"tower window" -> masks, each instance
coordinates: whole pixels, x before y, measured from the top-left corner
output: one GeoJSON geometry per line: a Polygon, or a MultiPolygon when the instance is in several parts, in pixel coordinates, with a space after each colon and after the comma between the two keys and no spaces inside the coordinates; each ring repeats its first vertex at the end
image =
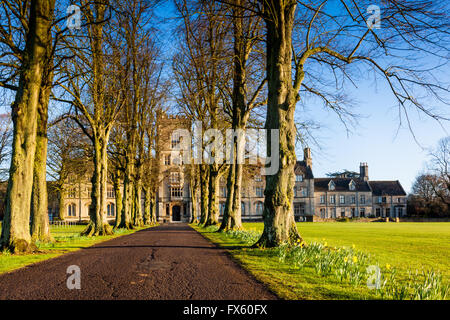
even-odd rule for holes
{"type": "Polygon", "coordinates": [[[171,188],[171,196],[174,197],[182,197],[183,195],[183,193],[182,188],[171,188]]]}

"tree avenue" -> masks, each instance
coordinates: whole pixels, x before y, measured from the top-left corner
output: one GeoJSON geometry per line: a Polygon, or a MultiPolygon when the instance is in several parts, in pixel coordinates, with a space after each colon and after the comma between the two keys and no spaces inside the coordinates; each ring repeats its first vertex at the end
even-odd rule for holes
{"type": "MultiPolygon", "coordinates": [[[[31,252],[36,241],[52,241],[49,229],[47,175],[59,196],[60,207],[57,219],[65,219],[64,199],[74,178],[79,183],[91,179],[89,222],[82,234],[86,236],[108,235],[120,228],[130,229],[158,224],[157,212],[168,209],[159,206],[160,185],[167,175],[161,142],[158,136],[159,119],[166,115],[179,115],[190,123],[189,131],[194,147],[189,155],[190,163],[184,163],[189,189],[191,223],[219,227],[218,232],[242,229],[241,197],[246,191],[242,181],[266,167],[263,210],[264,230],[255,247],[271,247],[299,242],[301,235],[295,224],[293,208],[295,177],[296,149],[307,144],[311,125],[304,110],[313,106],[334,112],[346,130],[353,126],[357,117],[356,106],[350,90],[368,75],[387,86],[398,109],[399,116],[414,136],[409,114],[413,109],[439,122],[449,120],[431,105],[446,101],[450,88],[434,75],[448,63],[448,18],[444,1],[414,0],[385,0],[379,10],[368,1],[256,0],[175,0],[168,2],[176,18],[167,22],[160,9],[166,2],[157,0],[112,0],[61,2],[50,0],[0,0],[0,88],[6,100],[10,99],[13,128],[5,215],[2,224],[1,247],[14,252],[31,252]],[[222,145],[229,144],[221,140],[230,129],[246,134],[255,129],[277,132],[277,137],[267,133],[266,158],[279,163],[278,171],[269,173],[270,163],[249,161],[255,155],[250,142],[241,141],[238,134],[231,137],[230,162],[220,162],[222,145]],[[112,226],[107,221],[108,198],[115,198],[115,220],[112,226]],[[170,28],[170,46],[162,36],[170,28]],[[226,201],[219,206],[219,193],[225,193],[226,201]],[[227,187],[219,189],[221,179],[227,187]],[[108,192],[108,182],[115,193],[108,192]]],[[[449,206],[448,138],[442,140],[432,155],[432,168],[416,181],[414,201],[426,203],[427,208],[449,206]]],[[[0,134],[0,155],[3,162],[8,138],[7,130],[0,134]]]]}

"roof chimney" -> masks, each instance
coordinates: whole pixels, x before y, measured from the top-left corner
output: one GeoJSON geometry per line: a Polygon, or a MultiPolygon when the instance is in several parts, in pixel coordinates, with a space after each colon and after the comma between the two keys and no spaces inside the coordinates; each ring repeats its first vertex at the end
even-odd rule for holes
{"type": "Polygon", "coordinates": [[[310,148],[306,147],[305,149],[304,147],[304,161],[307,167],[309,166],[310,168],[312,165],[312,161],[311,152],[310,148]]]}
{"type": "Polygon", "coordinates": [[[360,162],[360,179],[364,180],[362,181],[367,181],[369,180],[368,171],[368,164],[366,162],[362,162],[361,164],[360,162]]]}

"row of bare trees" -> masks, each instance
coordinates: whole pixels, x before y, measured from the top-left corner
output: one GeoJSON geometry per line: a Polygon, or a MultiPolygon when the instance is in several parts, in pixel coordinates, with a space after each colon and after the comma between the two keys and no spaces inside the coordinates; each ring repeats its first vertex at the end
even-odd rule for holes
{"type": "MultiPolygon", "coordinates": [[[[32,250],[34,241],[50,241],[46,176],[47,164],[49,102],[56,104],[53,114],[57,114],[51,124],[50,138],[49,173],[53,175],[62,200],[64,196],[68,175],[85,172],[88,167],[92,172],[91,204],[89,210],[90,222],[83,234],[87,236],[109,234],[113,231],[106,220],[106,197],[108,180],[124,179],[124,193],[122,210],[118,212],[116,226],[128,228],[156,222],[150,211],[155,195],[154,181],[145,177],[144,170],[155,170],[154,123],[157,109],[161,107],[161,69],[158,48],[154,41],[153,9],[158,1],[135,0],[124,3],[112,0],[78,1],[76,9],[80,12],[79,28],[72,28],[65,22],[70,18],[77,18],[67,8],[70,3],[57,3],[53,0],[31,0],[27,1],[1,1],[0,31],[1,63],[0,86],[11,95],[15,95],[11,113],[14,125],[11,161],[4,219],[2,224],[1,247],[14,252],[26,252],[32,250]],[[141,192],[146,189],[148,203],[144,218],[141,210],[141,192]],[[80,137],[80,131],[89,140],[80,137]],[[81,130],[74,129],[74,123],[81,130]]],[[[63,217],[62,201],[59,216],[63,217]]]]}
{"type": "MultiPolygon", "coordinates": [[[[394,0],[383,1],[378,15],[369,1],[351,1],[249,0],[181,1],[174,2],[183,21],[180,27],[180,47],[174,59],[173,67],[179,90],[178,99],[182,112],[194,120],[201,121],[204,128],[223,128],[246,129],[252,116],[257,118],[260,105],[265,106],[265,129],[279,129],[279,171],[275,174],[266,176],[265,200],[263,213],[264,231],[257,244],[264,247],[296,242],[300,237],[293,216],[294,167],[296,162],[296,142],[301,134],[295,123],[309,123],[300,111],[311,102],[322,102],[324,107],[335,112],[346,127],[355,117],[353,99],[345,91],[351,86],[357,87],[360,80],[370,75],[374,80],[386,83],[398,108],[400,124],[405,123],[414,136],[409,116],[410,109],[416,109],[440,122],[449,120],[446,114],[438,111],[448,104],[449,85],[435,79],[435,75],[448,60],[448,32],[449,18],[443,2],[423,0],[402,1],[394,0]]],[[[220,231],[241,228],[240,203],[241,165],[232,164],[219,171],[217,166],[202,164],[191,170],[195,176],[190,184],[201,190],[192,192],[200,195],[200,225],[217,224],[216,194],[217,176],[227,172],[227,200],[220,231]]],[[[268,138],[267,151],[271,156],[271,144],[268,138]]]]}
{"type": "MultiPolygon", "coordinates": [[[[448,60],[448,15],[444,1],[418,0],[383,0],[379,16],[370,10],[371,1],[255,0],[175,0],[174,5],[179,17],[177,49],[172,60],[172,74],[178,90],[172,92],[183,115],[202,124],[203,129],[238,130],[259,126],[263,117],[265,121],[264,129],[279,129],[279,153],[272,154],[270,138],[267,142],[267,153],[279,161],[279,172],[267,176],[263,214],[264,230],[258,245],[268,247],[299,240],[300,236],[294,221],[292,208],[297,137],[303,133],[297,129],[296,123],[306,123],[301,107],[320,101],[346,124],[353,118],[352,101],[346,90],[368,75],[386,83],[398,105],[399,115],[411,129],[408,110],[414,108],[439,121],[448,120],[445,115],[439,114],[437,104],[447,104],[448,85],[436,76],[448,60]],[[374,22],[381,21],[381,29],[373,29],[374,22]]],[[[156,20],[153,14],[157,0],[116,1],[112,0],[77,1],[81,16],[80,30],[66,27],[68,3],[57,3],[53,0],[5,0],[0,2],[0,87],[14,95],[11,114],[14,128],[5,217],[2,225],[1,246],[14,252],[31,250],[33,239],[49,240],[46,185],[48,109],[50,100],[65,107],[52,125],[69,121],[75,122],[90,142],[89,154],[92,158],[92,180],[90,222],[83,234],[88,235],[110,234],[112,230],[105,219],[107,179],[114,181],[119,211],[115,227],[127,228],[155,223],[155,200],[159,174],[159,151],[156,137],[155,124],[167,91],[156,34],[156,20]],[[140,203],[142,190],[145,198],[143,212],[140,203]]],[[[220,230],[241,229],[240,194],[243,173],[251,170],[235,162],[225,165],[214,161],[190,166],[191,196],[200,200],[200,214],[194,213],[192,218],[204,225],[219,224],[218,191],[220,177],[227,175],[227,202],[220,230]]],[[[215,145],[210,151],[215,161],[219,141],[210,136],[197,152],[215,145]]],[[[239,157],[239,140],[233,138],[233,158],[239,157]]]]}

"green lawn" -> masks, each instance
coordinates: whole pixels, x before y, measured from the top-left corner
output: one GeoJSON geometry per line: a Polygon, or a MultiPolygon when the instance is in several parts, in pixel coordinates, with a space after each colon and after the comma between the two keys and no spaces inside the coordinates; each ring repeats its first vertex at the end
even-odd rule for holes
{"type": "Polygon", "coordinates": [[[91,246],[97,243],[115,238],[124,235],[130,234],[144,228],[140,228],[132,230],[117,230],[114,235],[108,236],[86,237],[81,237],[80,233],[87,226],[79,225],[66,227],[58,226],[59,227],[51,226],[51,233],[55,240],[55,242],[46,244],[38,244],[39,253],[31,254],[17,254],[13,255],[4,252],[0,254],[0,274],[6,272],[23,267],[30,264],[56,257],[68,252],[91,246]]]}
{"type": "MultiPolygon", "coordinates": [[[[450,285],[450,223],[337,223],[298,223],[298,228],[306,243],[319,242],[333,248],[351,247],[355,246],[355,250],[369,255],[371,263],[380,265],[383,271],[387,264],[396,269],[400,279],[406,278],[409,270],[432,270],[439,271],[442,275],[442,282],[446,285],[450,285]]],[[[356,287],[336,280],[331,277],[319,277],[312,267],[305,267],[300,271],[287,264],[280,262],[278,257],[270,250],[250,249],[244,241],[221,234],[214,233],[209,229],[193,227],[214,242],[229,248],[232,256],[261,281],[266,283],[268,287],[281,297],[287,299],[370,299],[377,298],[372,290],[363,285],[356,287]],[[232,247],[236,246],[244,246],[238,249],[232,247]]],[[[262,232],[263,223],[244,223],[245,230],[262,232]]]]}

